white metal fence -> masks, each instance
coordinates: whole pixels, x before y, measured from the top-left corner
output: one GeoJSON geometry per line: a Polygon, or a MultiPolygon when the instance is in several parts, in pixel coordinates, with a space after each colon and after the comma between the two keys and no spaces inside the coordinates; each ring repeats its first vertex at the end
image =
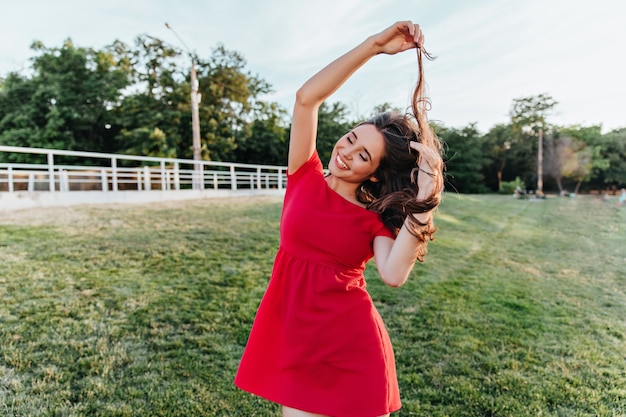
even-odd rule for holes
{"type": "Polygon", "coordinates": [[[118,192],[127,190],[140,191],[159,190],[163,191],[191,189],[196,190],[212,189],[241,190],[270,189],[283,190],[286,184],[286,166],[259,165],[126,155],[6,146],[0,146],[0,161],[13,161],[0,163],[0,192],[35,191],[91,191],[118,192]],[[29,155],[29,163],[18,162],[28,160],[23,155],[29,155]]]}

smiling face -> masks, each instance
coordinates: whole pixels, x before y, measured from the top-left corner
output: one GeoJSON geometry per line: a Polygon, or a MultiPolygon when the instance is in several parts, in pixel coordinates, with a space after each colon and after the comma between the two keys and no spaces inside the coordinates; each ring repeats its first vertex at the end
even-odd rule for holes
{"type": "Polygon", "coordinates": [[[332,175],[338,179],[353,183],[359,184],[368,179],[376,181],[373,175],[377,169],[384,154],[385,146],[383,136],[374,125],[368,124],[364,124],[356,127],[341,138],[339,140],[334,147],[329,164],[329,170],[332,175]]]}

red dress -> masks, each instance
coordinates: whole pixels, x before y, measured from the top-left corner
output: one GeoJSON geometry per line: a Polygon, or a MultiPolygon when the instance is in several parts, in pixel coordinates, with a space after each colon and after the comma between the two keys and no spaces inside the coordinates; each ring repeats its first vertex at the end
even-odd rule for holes
{"type": "Polygon", "coordinates": [[[326,185],[319,155],[315,153],[305,164],[289,177],[281,220],[280,243],[271,278],[258,310],[235,380],[238,387],[274,402],[304,411],[338,417],[373,417],[396,411],[401,407],[393,351],[387,331],[367,291],[363,273],[366,263],[373,255],[372,241],[378,235],[393,237],[376,213],[350,203],[326,185]]]}

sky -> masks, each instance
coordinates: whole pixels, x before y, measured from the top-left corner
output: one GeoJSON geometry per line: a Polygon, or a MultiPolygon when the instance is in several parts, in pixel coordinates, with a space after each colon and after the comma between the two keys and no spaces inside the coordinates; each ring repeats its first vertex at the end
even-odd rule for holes
{"type": "MultiPolygon", "coordinates": [[[[208,58],[218,43],[243,55],[249,71],[271,84],[274,91],[268,98],[290,111],[297,88],[318,70],[371,35],[382,30],[397,20],[411,20],[421,26],[426,38],[425,47],[437,59],[425,62],[425,79],[432,104],[429,118],[449,127],[462,128],[474,123],[484,133],[497,124],[509,122],[509,112],[515,99],[545,93],[558,102],[547,121],[563,126],[601,125],[603,132],[626,126],[626,23],[626,3],[618,0],[402,0],[105,0],[19,0],[4,2],[0,30],[0,78],[12,71],[27,74],[35,53],[29,48],[34,40],[42,41],[46,47],[60,47],[68,37],[78,47],[101,49],[117,40],[132,45],[137,35],[148,34],[182,48],[181,41],[200,57],[208,58]],[[176,32],[164,26],[167,21],[176,32]]],[[[368,117],[377,104],[388,103],[400,108],[406,107],[417,78],[415,53],[374,57],[349,80],[329,100],[343,102],[355,117],[368,117]]]]}

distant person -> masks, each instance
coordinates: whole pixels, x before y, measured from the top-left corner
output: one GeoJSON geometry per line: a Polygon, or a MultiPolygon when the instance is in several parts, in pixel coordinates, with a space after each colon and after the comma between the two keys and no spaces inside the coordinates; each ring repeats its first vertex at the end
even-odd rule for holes
{"type": "Polygon", "coordinates": [[[423,48],[424,37],[418,25],[405,20],[371,36],[315,74],[297,92],[293,113],[288,160],[288,181],[280,227],[280,244],[269,283],[259,307],[234,383],[242,389],[282,405],[282,414],[286,417],[302,416],[369,417],[387,416],[401,407],[393,350],[384,324],[367,291],[363,274],[367,261],[374,257],[379,275],[386,284],[397,288],[405,283],[416,261],[423,261],[435,229],[432,212],[439,205],[443,184],[441,143],[429,126],[426,114],[427,102],[423,94],[422,56],[428,57],[423,48]],[[336,142],[328,166],[329,175],[324,176],[322,163],[316,151],[319,106],[348,80],[354,72],[378,54],[392,55],[409,50],[417,51],[419,74],[410,114],[384,113],[357,125],[336,142]]]}
{"type": "Polygon", "coordinates": [[[620,197],[619,197],[617,205],[621,207],[622,206],[626,204],[626,189],[622,187],[621,192],[620,197]]]}

